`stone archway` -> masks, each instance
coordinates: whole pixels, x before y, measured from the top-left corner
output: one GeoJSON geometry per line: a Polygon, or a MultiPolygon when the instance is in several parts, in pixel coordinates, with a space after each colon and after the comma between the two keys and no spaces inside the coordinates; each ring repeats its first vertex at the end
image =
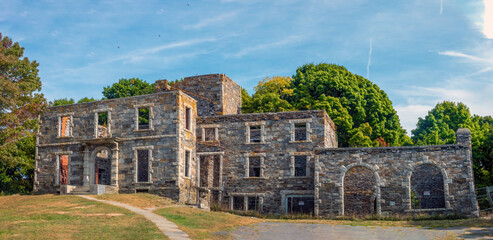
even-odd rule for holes
{"type": "Polygon", "coordinates": [[[95,184],[111,185],[111,164],[112,166],[111,157],[111,152],[109,148],[103,146],[95,148],[91,155],[91,159],[94,164],[94,170],[91,174],[93,180],[95,184]]]}
{"type": "Polygon", "coordinates": [[[412,173],[410,181],[411,201],[411,209],[424,209],[445,208],[445,199],[444,178],[441,171],[438,167],[433,164],[425,163],[426,164],[421,164],[415,167],[412,173]]]}
{"type": "Polygon", "coordinates": [[[343,183],[344,189],[344,215],[348,216],[355,215],[362,216],[376,214],[377,212],[377,180],[373,171],[367,167],[361,166],[354,166],[347,171],[344,177],[343,183]]]}

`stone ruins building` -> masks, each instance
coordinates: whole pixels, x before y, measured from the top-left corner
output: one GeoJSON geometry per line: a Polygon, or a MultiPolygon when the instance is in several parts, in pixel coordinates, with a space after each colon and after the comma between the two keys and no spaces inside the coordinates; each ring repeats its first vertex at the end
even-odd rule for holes
{"type": "Polygon", "coordinates": [[[52,107],[40,117],[41,126],[37,135],[34,191],[39,194],[48,193],[73,194],[131,193],[146,192],[168,197],[183,203],[198,204],[206,207],[210,204],[220,204],[233,210],[280,214],[302,213],[323,216],[381,214],[409,214],[421,212],[478,216],[478,207],[474,189],[471,155],[471,135],[468,129],[459,129],[456,134],[458,144],[430,146],[363,148],[338,148],[335,124],[323,110],[270,113],[241,114],[241,87],[223,74],[212,74],[187,78],[170,86],[166,80],[156,81],[156,93],[147,95],[52,107]]]}

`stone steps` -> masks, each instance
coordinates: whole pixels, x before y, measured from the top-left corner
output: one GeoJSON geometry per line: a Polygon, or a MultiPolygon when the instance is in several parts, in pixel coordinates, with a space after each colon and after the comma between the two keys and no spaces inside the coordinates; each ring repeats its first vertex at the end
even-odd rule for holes
{"type": "Polygon", "coordinates": [[[71,195],[90,195],[90,187],[88,186],[77,186],[77,187],[73,189],[70,193],[67,194],[71,195]]]}

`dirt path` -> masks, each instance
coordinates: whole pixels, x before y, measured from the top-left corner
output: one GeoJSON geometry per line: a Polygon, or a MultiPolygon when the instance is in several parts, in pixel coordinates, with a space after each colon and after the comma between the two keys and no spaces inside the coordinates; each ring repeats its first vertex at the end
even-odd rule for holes
{"type": "Polygon", "coordinates": [[[439,239],[447,237],[454,238],[456,237],[466,239],[493,239],[493,228],[453,228],[436,230],[434,229],[427,229],[412,227],[388,227],[366,226],[357,226],[320,224],[265,222],[258,224],[242,227],[232,232],[233,239],[254,239],[277,240],[319,239],[335,239],[339,240],[352,239],[379,240],[392,240],[399,239],[412,240],[439,239]]]}
{"type": "Polygon", "coordinates": [[[152,213],[152,211],[134,207],[130,205],[112,201],[106,200],[101,200],[91,197],[83,195],[79,195],[79,196],[89,200],[97,201],[116,206],[121,207],[143,216],[149,220],[156,224],[160,231],[170,239],[173,240],[190,240],[190,237],[184,232],[177,227],[177,225],[171,222],[165,218],[156,214],[152,213]]]}

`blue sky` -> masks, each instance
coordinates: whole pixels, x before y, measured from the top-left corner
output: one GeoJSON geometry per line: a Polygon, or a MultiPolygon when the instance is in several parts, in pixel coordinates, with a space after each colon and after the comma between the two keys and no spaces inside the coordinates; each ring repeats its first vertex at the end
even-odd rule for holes
{"type": "Polygon", "coordinates": [[[138,77],[150,82],[160,79],[173,80],[189,76],[213,73],[224,73],[251,93],[258,82],[266,77],[279,76],[292,76],[302,64],[327,62],[342,65],[352,72],[370,79],[388,94],[400,116],[402,125],[409,131],[414,128],[418,117],[424,117],[429,110],[443,100],[460,101],[469,106],[472,113],[480,115],[493,115],[493,6],[493,0],[424,0],[402,1],[366,0],[294,1],[239,1],[231,0],[215,1],[179,0],[156,1],[26,1],[1,0],[0,5],[0,32],[25,46],[25,56],[40,63],[39,72],[43,85],[43,92],[48,100],[63,98],[102,97],[102,89],[122,78],[138,77]]]}

